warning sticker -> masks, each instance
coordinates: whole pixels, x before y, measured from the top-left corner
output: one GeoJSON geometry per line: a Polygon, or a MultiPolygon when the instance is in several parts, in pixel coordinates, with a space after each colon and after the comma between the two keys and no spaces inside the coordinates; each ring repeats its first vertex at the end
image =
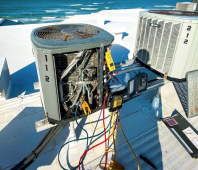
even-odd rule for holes
{"type": "Polygon", "coordinates": [[[168,126],[174,126],[178,124],[176,120],[173,118],[169,119],[165,121],[170,125],[168,126]]]}
{"type": "Polygon", "coordinates": [[[130,92],[129,92],[131,95],[134,91],[134,81],[133,79],[130,83],[130,92]]]}
{"type": "Polygon", "coordinates": [[[198,150],[198,136],[191,127],[189,127],[185,129],[184,128],[183,132],[194,145],[198,150]]]}

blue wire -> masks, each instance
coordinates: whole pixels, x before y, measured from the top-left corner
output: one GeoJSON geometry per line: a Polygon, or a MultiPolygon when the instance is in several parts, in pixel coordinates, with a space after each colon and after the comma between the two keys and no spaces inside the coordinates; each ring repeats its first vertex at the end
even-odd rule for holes
{"type": "MultiPolygon", "coordinates": [[[[77,124],[80,128],[86,132],[87,136],[88,137],[85,138],[75,139],[67,142],[63,145],[61,147],[58,153],[58,162],[60,166],[63,170],[68,170],[66,169],[61,165],[60,160],[60,153],[63,147],[71,142],[85,140],[86,139],[87,141],[87,148],[88,146],[88,139],[99,136],[104,133],[105,130],[106,132],[108,127],[103,131],[100,133],[96,135],[89,137],[87,131],[81,127],[77,121],[77,111],[80,103],[79,103],[76,109],[75,114],[75,120],[77,124]]],[[[86,155],[85,155],[82,160],[81,163],[81,165],[83,161],[86,155]]],[[[78,168],[78,164],[77,166],[72,169],[74,169],[78,168]]]]}
{"type": "MultiPolygon", "coordinates": [[[[76,139],[69,141],[62,145],[58,153],[58,162],[60,166],[63,170],[68,170],[66,169],[61,165],[60,160],[60,153],[63,147],[71,142],[84,140],[87,139],[88,142],[88,139],[102,135],[104,132],[105,131],[107,132],[109,130],[107,130],[110,124],[109,124],[106,129],[98,134],[96,135],[92,135],[94,136],[88,137],[88,136],[85,138],[76,139]]],[[[76,118],[77,110],[76,108],[75,117],[76,122],[77,120],[77,116],[76,118]]],[[[85,156],[84,156],[81,162],[81,165],[83,161],[85,157],[85,156]]],[[[73,168],[75,169],[79,167],[77,166],[75,167],[73,168]]]]}
{"type": "MultiPolygon", "coordinates": [[[[75,115],[75,120],[78,126],[79,127],[85,132],[87,137],[84,139],[87,139],[87,147],[85,148],[88,148],[88,138],[89,140],[88,132],[82,127],[80,125],[77,120],[77,114],[78,108],[80,104],[80,101],[76,108],[75,115]]],[[[60,165],[62,169],[67,170],[61,165],[59,157],[61,149],[63,149],[61,148],[67,144],[67,143],[72,142],[72,141],[70,141],[68,142],[61,147],[58,154],[58,159],[59,165],[60,165]]],[[[82,160],[81,163],[82,165],[82,161],[83,162],[86,155],[85,155],[82,160]]],[[[74,169],[78,168],[78,164],[75,168],[74,166],[73,169],[74,169]]],[[[78,139],[74,140],[73,141],[78,141],[78,139]]]]}
{"type": "Polygon", "coordinates": [[[88,132],[82,127],[81,127],[77,120],[77,111],[80,104],[80,101],[77,107],[76,106],[75,116],[75,120],[78,126],[79,127],[86,133],[87,139],[87,149],[88,147],[88,137],[89,139],[88,132]]]}
{"type": "MultiPolygon", "coordinates": [[[[79,127],[86,133],[87,139],[87,143],[86,150],[88,147],[88,142],[89,136],[87,131],[82,127],[80,125],[77,120],[77,114],[78,108],[80,104],[80,101],[76,109],[75,114],[75,120],[78,126],[79,127]]],[[[86,156],[86,153],[82,159],[81,163],[79,164],[82,164],[86,156]]],[[[74,169],[78,168],[78,164],[75,168],[74,166],[74,169]]]]}

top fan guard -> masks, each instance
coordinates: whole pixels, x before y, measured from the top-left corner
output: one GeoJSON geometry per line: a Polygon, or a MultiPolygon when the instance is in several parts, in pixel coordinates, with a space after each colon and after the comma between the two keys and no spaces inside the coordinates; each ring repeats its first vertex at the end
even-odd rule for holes
{"type": "Polygon", "coordinates": [[[63,41],[80,40],[90,38],[97,35],[100,31],[96,27],[89,25],[63,25],[59,26],[53,25],[55,26],[51,26],[40,29],[35,32],[35,35],[41,38],[49,40],[63,41]]]}
{"type": "Polygon", "coordinates": [[[114,38],[110,33],[98,27],[92,25],[86,24],[65,24],[57,25],[59,24],[55,25],[46,26],[34,29],[31,34],[31,39],[34,47],[41,50],[47,50],[49,54],[50,53],[61,53],[77,51],[105,46],[111,44],[114,38]]]}
{"type": "Polygon", "coordinates": [[[181,16],[198,16],[198,12],[183,11],[171,10],[151,10],[148,12],[158,14],[170,15],[181,16]]]}

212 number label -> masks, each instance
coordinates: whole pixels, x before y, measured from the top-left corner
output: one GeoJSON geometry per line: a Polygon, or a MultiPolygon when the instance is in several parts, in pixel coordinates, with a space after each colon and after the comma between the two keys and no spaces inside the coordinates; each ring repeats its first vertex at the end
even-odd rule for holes
{"type": "MultiPolygon", "coordinates": [[[[184,44],[188,44],[188,41],[189,33],[186,34],[186,39],[184,40],[184,44]]],[[[191,31],[192,26],[191,28],[191,26],[187,26],[187,31],[191,31]]]]}

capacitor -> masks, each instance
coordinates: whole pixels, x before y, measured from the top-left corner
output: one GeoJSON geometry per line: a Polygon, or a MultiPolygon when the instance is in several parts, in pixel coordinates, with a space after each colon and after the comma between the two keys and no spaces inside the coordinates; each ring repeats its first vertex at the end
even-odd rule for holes
{"type": "Polygon", "coordinates": [[[126,85],[128,85],[128,81],[130,80],[130,73],[128,71],[125,76],[124,82],[125,80],[126,85]]]}
{"type": "Polygon", "coordinates": [[[90,94],[88,98],[88,101],[91,106],[93,103],[93,94],[90,94]]]}
{"type": "Polygon", "coordinates": [[[104,63],[103,68],[103,70],[106,70],[106,65],[104,63]]]}

